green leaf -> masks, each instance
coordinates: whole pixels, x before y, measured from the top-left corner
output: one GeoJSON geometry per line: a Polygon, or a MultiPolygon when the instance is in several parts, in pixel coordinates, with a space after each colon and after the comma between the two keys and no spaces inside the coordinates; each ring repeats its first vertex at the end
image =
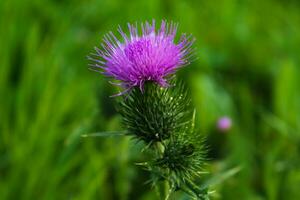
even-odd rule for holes
{"type": "Polygon", "coordinates": [[[119,136],[125,136],[129,133],[126,131],[107,131],[103,132],[99,132],[86,134],[81,135],[81,137],[104,137],[119,136]]]}

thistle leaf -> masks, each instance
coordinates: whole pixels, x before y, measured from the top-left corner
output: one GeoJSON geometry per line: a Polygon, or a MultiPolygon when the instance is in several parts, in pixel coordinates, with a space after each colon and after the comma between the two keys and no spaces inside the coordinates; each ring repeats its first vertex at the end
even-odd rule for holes
{"type": "Polygon", "coordinates": [[[104,132],[100,132],[85,134],[81,135],[81,137],[104,137],[119,136],[124,136],[128,134],[128,132],[126,131],[106,131],[104,132]]]}

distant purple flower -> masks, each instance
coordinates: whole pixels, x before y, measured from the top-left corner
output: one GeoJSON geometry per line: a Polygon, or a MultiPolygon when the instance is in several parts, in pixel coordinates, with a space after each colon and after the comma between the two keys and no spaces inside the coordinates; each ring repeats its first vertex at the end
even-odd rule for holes
{"type": "Polygon", "coordinates": [[[232,124],[231,118],[227,117],[223,117],[219,118],[219,119],[217,123],[217,128],[221,131],[225,132],[229,130],[231,128],[232,124]]]}
{"type": "Polygon", "coordinates": [[[119,26],[118,31],[124,40],[121,41],[111,32],[105,35],[100,49],[96,47],[96,54],[89,59],[96,63],[91,65],[93,70],[100,71],[105,75],[121,82],[119,83],[112,83],[120,86],[124,88],[124,91],[117,95],[121,95],[134,87],[139,86],[142,92],[145,81],[152,81],[164,87],[168,86],[167,78],[171,75],[175,73],[177,69],[187,65],[192,55],[192,46],[194,39],[190,36],[182,35],[178,43],[174,41],[178,25],[172,22],[168,23],[163,20],[159,29],[160,30],[155,30],[155,20],[153,20],[152,24],[149,23],[141,24],[141,34],[139,34],[137,25],[128,24],[128,28],[130,33],[128,37],[119,26]]]}

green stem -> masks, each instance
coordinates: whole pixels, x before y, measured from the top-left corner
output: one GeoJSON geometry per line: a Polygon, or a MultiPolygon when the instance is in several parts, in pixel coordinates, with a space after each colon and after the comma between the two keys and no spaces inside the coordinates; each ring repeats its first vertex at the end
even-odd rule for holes
{"type": "Polygon", "coordinates": [[[169,184],[167,180],[164,180],[163,183],[164,194],[163,198],[164,200],[168,200],[170,196],[171,192],[170,193],[170,188],[169,184]]]}
{"type": "MultiPolygon", "coordinates": [[[[161,181],[158,187],[159,189],[160,196],[162,200],[168,200],[170,197],[171,192],[170,190],[170,186],[168,180],[165,180],[161,181]]],[[[158,151],[160,157],[162,157],[164,152],[164,147],[162,143],[157,143],[157,147],[158,151]]]]}
{"type": "Polygon", "coordinates": [[[196,185],[191,181],[187,180],[186,183],[186,185],[188,189],[187,191],[191,191],[197,198],[197,199],[202,200],[207,200],[209,199],[208,194],[207,188],[202,188],[196,185]]]}
{"type": "Polygon", "coordinates": [[[163,200],[168,200],[170,197],[170,188],[169,184],[167,180],[164,180],[160,182],[159,183],[157,186],[159,193],[160,199],[163,200]]]}

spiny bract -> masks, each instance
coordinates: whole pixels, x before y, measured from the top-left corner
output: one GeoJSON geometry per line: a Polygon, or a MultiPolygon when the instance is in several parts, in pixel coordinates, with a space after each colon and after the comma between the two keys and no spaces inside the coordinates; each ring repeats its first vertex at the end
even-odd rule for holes
{"type": "Polygon", "coordinates": [[[147,82],[145,85],[144,92],[142,92],[137,88],[133,89],[121,103],[120,108],[120,112],[123,117],[124,124],[130,134],[136,137],[137,139],[142,140],[148,144],[167,139],[173,134],[177,133],[177,130],[189,122],[191,114],[190,103],[191,101],[181,83],[167,88],[163,88],[152,82],[147,82]]]}
{"type": "Polygon", "coordinates": [[[192,182],[199,174],[202,170],[204,163],[205,159],[206,149],[203,143],[203,137],[196,131],[192,130],[190,126],[185,127],[187,128],[181,130],[179,134],[174,134],[170,139],[166,141],[164,147],[164,151],[162,157],[156,160],[155,163],[156,166],[166,170],[169,174],[169,176],[173,176],[176,183],[176,185],[180,185],[188,180],[192,182]]]}

